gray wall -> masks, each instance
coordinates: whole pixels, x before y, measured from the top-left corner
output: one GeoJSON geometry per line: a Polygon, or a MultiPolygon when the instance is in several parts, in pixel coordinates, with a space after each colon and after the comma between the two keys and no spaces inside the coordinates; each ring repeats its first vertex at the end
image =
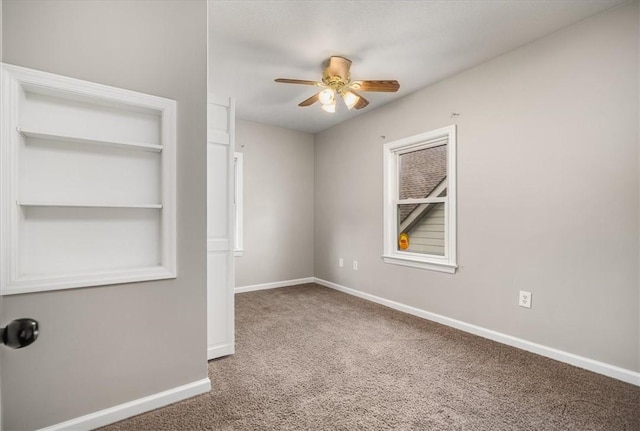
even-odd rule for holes
{"type": "Polygon", "coordinates": [[[244,153],[244,256],[235,258],[237,287],[303,278],[313,276],[313,234],[314,152],[313,135],[244,120],[236,120],[236,151],[244,153]]]}
{"type": "Polygon", "coordinates": [[[631,370],[640,371],[639,263],[638,2],[632,2],[542,39],[317,135],[315,141],[315,276],[391,300],[631,370]],[[385,264],[380,259],[383,249],[382,144],[451,124],[458,124],[458,274],[452,275],[385,264]],[[518,290],[533,292],[532,310],[517,307],[518,290]],[[349,261],[357,259],[361,270],[353,272],[349,261]],[[338,256],[346,259],[344,268],[337,267],[338,256]]]}
{"type": "Polygon", "coordinates": [[[3,16],[4,62],[175,99],[178,107],[177,166],[178,279],[29,294],[5,297],[2,311],[3,321],[26,316],[36,318],[41,324],[41,336],[37,343],[21,351],[1,350],[2,369],[3,418],[5,430],[40,428],[202,379],[207,377],[206,348],[206,153],[206,69],[207,13],[205,1],[91,1],[4,1],[3,16]]]}

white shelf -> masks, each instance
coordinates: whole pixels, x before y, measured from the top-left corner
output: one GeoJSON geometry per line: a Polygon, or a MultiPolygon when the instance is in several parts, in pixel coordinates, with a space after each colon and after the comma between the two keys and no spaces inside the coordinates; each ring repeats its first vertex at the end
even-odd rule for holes
{"type": "Polygon", "coordinates": [[[17,204],[24,207],[67,207],[90,208],[125,208],[148,209],[162,209],[162,204],[111,204],[89,203],[73,203],[51,202],[39,202],[17,201],[17,204]]]}
{"type": "Polygon", "coordinates": [[[122,142],[98,140],[80,137],[55,134],[42,132],[19,128],[16,130],[22,135],[28,138],[34,138],[58,142],[79,143],[129,149],[156,152],[161,152],[163,147],[160,145],[129,142],[122,142]]]}
{"type": "Polygon", "coordinates": [[[2,143],[0,147],[0,234],[7,245],[0,254],[0,295],[176,278],[176,101],[1,63],[2,78],[0,132],[2,143]]]}
{"type": "Polygon", "coordinates": [[[5,289],[2,294],[6,295],[19,294],[34,292],[39,292],[45,290],[52,290],[78,287],[97,286],[104,285],[106,279],[111,284],[121,282],[128,282],[145,281],[149,280],[151,275],[155,279],[167,279],[176,277],[175,273],[162,266],[147,266],[149,267],[129,268],[116,268],[104,271],[81,272],[57,274],[53,276],[49,274],[23,277],[15,285],[5,289]],[[46,284],[46,288],[42,287],[46,284]]]}

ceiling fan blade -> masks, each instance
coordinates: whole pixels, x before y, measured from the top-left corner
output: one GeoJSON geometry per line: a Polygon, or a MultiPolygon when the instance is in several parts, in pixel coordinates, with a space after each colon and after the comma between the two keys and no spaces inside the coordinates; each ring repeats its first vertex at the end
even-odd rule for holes
{"type": "Polygon", "coordinates": [[[369,101],[357,93],[352,90],[352,94],[353,92],[359,98],[355,105],[353,107],[356,109],[361,109],[365,107],[369,104],[369,101]]]}
{"type": "Polygon", "coordinates": [[[292,79],[277,78],[279,79],[275,79],[275,82],[282,83],[299,84],[317,86],[322,86],[322,83],[315,81],[293,79],[292,79]]]}
{"type": "Polygon", "coordinates": [[[321,93],[317,93],[300,103],[299,104],[298,106],[302,107],[309,106],[313,104],[319,100],[319,94],[321,93]]]}
{"type": "Polygon", "coordinates": [[[353,89],[362,91],[379,92],[396,92],[400,86],[397,80],[366,80],[364,81],[354,81],[349,85],[353,89]]]}

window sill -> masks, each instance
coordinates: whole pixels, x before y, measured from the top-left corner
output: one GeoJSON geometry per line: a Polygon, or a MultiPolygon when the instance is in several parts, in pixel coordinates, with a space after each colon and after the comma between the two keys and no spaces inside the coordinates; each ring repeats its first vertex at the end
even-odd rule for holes
{"type": "Polygon", "coordinates": [[[417,259],[403,256],[391,255],[383,255],[382,258],[385,263],[411,267],[453,274],[456,273],[457,265],[446,262],[440,262],[431,260],[417,259]]]}

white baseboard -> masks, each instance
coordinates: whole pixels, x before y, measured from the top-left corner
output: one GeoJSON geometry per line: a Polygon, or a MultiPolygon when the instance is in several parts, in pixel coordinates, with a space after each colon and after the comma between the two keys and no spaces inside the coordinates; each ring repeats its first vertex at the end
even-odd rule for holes
{"type": "Polygon", "coordinates": [[[91,430],[100,427],[143,413],[198,395],[211,391],[211,383],[208,377],[201,380],[142,398],[113,407],[99,411],[64,422],[40,429],[40,431],[76,431],[91,430]]]}
{"type": "Polygon", "coordinates": [[[296,285],[309,283],[313,283],[316,279],[313,277],[306,277],[308,278],[303,278],[291,280],[252,285],[240,287],[235,287],[235,293],[241,293],[253,291],[263,290],[276,288],[296,285]]]}
{"type": "Polygon", "coordinates": [[[363,292],[315,277],[315,283],[367,300],[416,316],[448,326],[504,344],[518,348],[566,363],[638,386],[640,386],[640,373],[584,357],[505,334],[420,309],[363,292]]]}
{"type": "Polygon", "coordinates": [[[234,344],[225,344],[221,345],[212,347],[208,347],[207,352],[207,360],[218,358],[224,356],[231,355],[235,353],[234,344]]]}

